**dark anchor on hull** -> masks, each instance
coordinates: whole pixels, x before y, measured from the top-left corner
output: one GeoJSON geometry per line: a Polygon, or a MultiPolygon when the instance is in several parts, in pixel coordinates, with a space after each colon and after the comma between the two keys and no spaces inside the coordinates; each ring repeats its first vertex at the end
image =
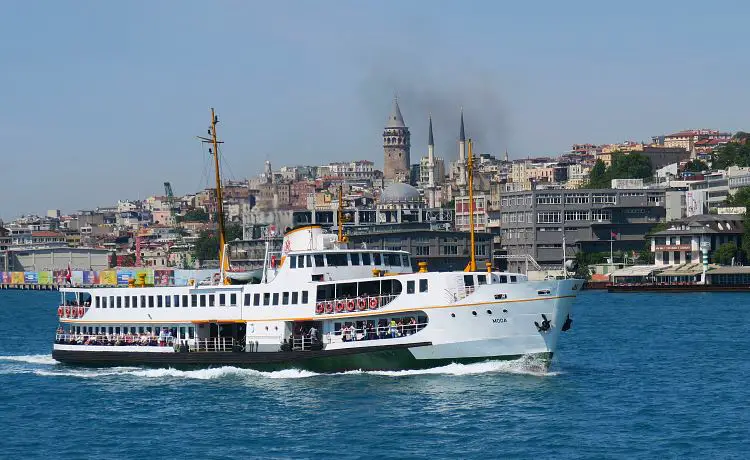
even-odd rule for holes
{"type": "Polygon", "coordinates": [[[561,328],[561,331],[567,331],[571,328],[572,324],[572,320],[569,314],[568,314],[564,323],[561,328]]]}
{"type": "Polygon", "coordinates": [[[538,332],[546,333],[547,332],[551,329],[551,325],[549,320],[548,319],[545,314],[541,314],[543,320],[541,324],[535,321],[534,323],[537,328],[538,332]]]}

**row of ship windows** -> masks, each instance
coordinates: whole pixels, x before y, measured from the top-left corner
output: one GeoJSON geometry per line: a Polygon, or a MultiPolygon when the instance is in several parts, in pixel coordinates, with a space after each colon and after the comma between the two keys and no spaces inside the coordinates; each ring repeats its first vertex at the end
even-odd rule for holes
{"type": "Polygon", "coordinates": [[[384,265],[393,266],[402,266],[406,267],[410,266],[409,256],[405,254],[382,253],[376,252],[365,252],[361,253],[339,253],[321,254],[293,255],[289,256],[291,269],[300,268],[346,266],[369,266],[373,265],[378,266],[384,265]]]}
{"type": "MultiPolygon", "coordinates": [[[[228,294],[208,294],[140,296],[94,296],[94,308],[137,308],[188,307],[216,307],[238,307],[238,293],[228,294]]],[[[294,305],[308,303],[309,297],[308,291],[300,292],[263,293],[262,305],[294,305]]],[[[252,305],[256,306],[261,305],[261,293],[252,294],[244,294],[244,306],[250,306],[252,297],[252,305]]]]}

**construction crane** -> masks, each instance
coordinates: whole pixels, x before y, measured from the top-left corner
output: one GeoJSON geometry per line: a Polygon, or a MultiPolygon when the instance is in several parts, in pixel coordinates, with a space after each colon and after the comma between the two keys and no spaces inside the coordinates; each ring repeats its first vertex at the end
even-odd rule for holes
{"type": "Polygon", "coordinates": [[[170,182],[164,182],[164,187],[167,200],[173,225],[177,224],[176,216],[175,203],[175,199],[172,188],[170,182]]]}

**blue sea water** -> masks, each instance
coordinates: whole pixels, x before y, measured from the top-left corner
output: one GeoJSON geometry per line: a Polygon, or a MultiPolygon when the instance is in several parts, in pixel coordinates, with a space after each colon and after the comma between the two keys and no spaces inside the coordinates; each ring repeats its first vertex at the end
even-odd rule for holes
{"type": "Polygon", "coordinates": [[[749,294],[734,293],[650,294],[582,293],[575,306],[573,328],[565,337],[548,373],[526,360],[448,366],[424,371],[350,373],[323,375],[298,370],[266,373],[229,367],[194,371],[129,368],[90,369],[67,367],[50,359],[51,340],[56,326],[56,293],[0,291],[0,458],[338,458],[748,458],[750,427],[750,366],[748,359],[749,294]]]}

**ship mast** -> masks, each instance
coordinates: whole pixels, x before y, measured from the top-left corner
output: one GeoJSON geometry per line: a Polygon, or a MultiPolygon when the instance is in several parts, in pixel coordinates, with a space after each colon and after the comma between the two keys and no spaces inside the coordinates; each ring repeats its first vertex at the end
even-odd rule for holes
{"type": "Polygon", "coordinates": [[[226,238],[224,223],[223,198],[220,171],[220,164],[219,159],[218,144],[223,143],[217,139],[217,135],[216,126],[219,122],[215,112],[214,108],[211,108],[211,124],[208,131],[211,138],[197,137],[205,143],[209,143],[213,145],[213,153],[210,147],[208,153],[212,153],[214,158],[216,189],[218,230],[219,238],[219,266],[222,273],[222,281],[224,274],[229,268],[228,259],[225,254],[226,238]]]}
{"type": "Polygon", "coordinates": [[[469,216],[470,238],[470,261],[467,271],[476,271],[475,242],[474,213],[473,184],[473,142],[470,138],[468,141],[468,155],[467,168],[468,182],[469,216]]]}

